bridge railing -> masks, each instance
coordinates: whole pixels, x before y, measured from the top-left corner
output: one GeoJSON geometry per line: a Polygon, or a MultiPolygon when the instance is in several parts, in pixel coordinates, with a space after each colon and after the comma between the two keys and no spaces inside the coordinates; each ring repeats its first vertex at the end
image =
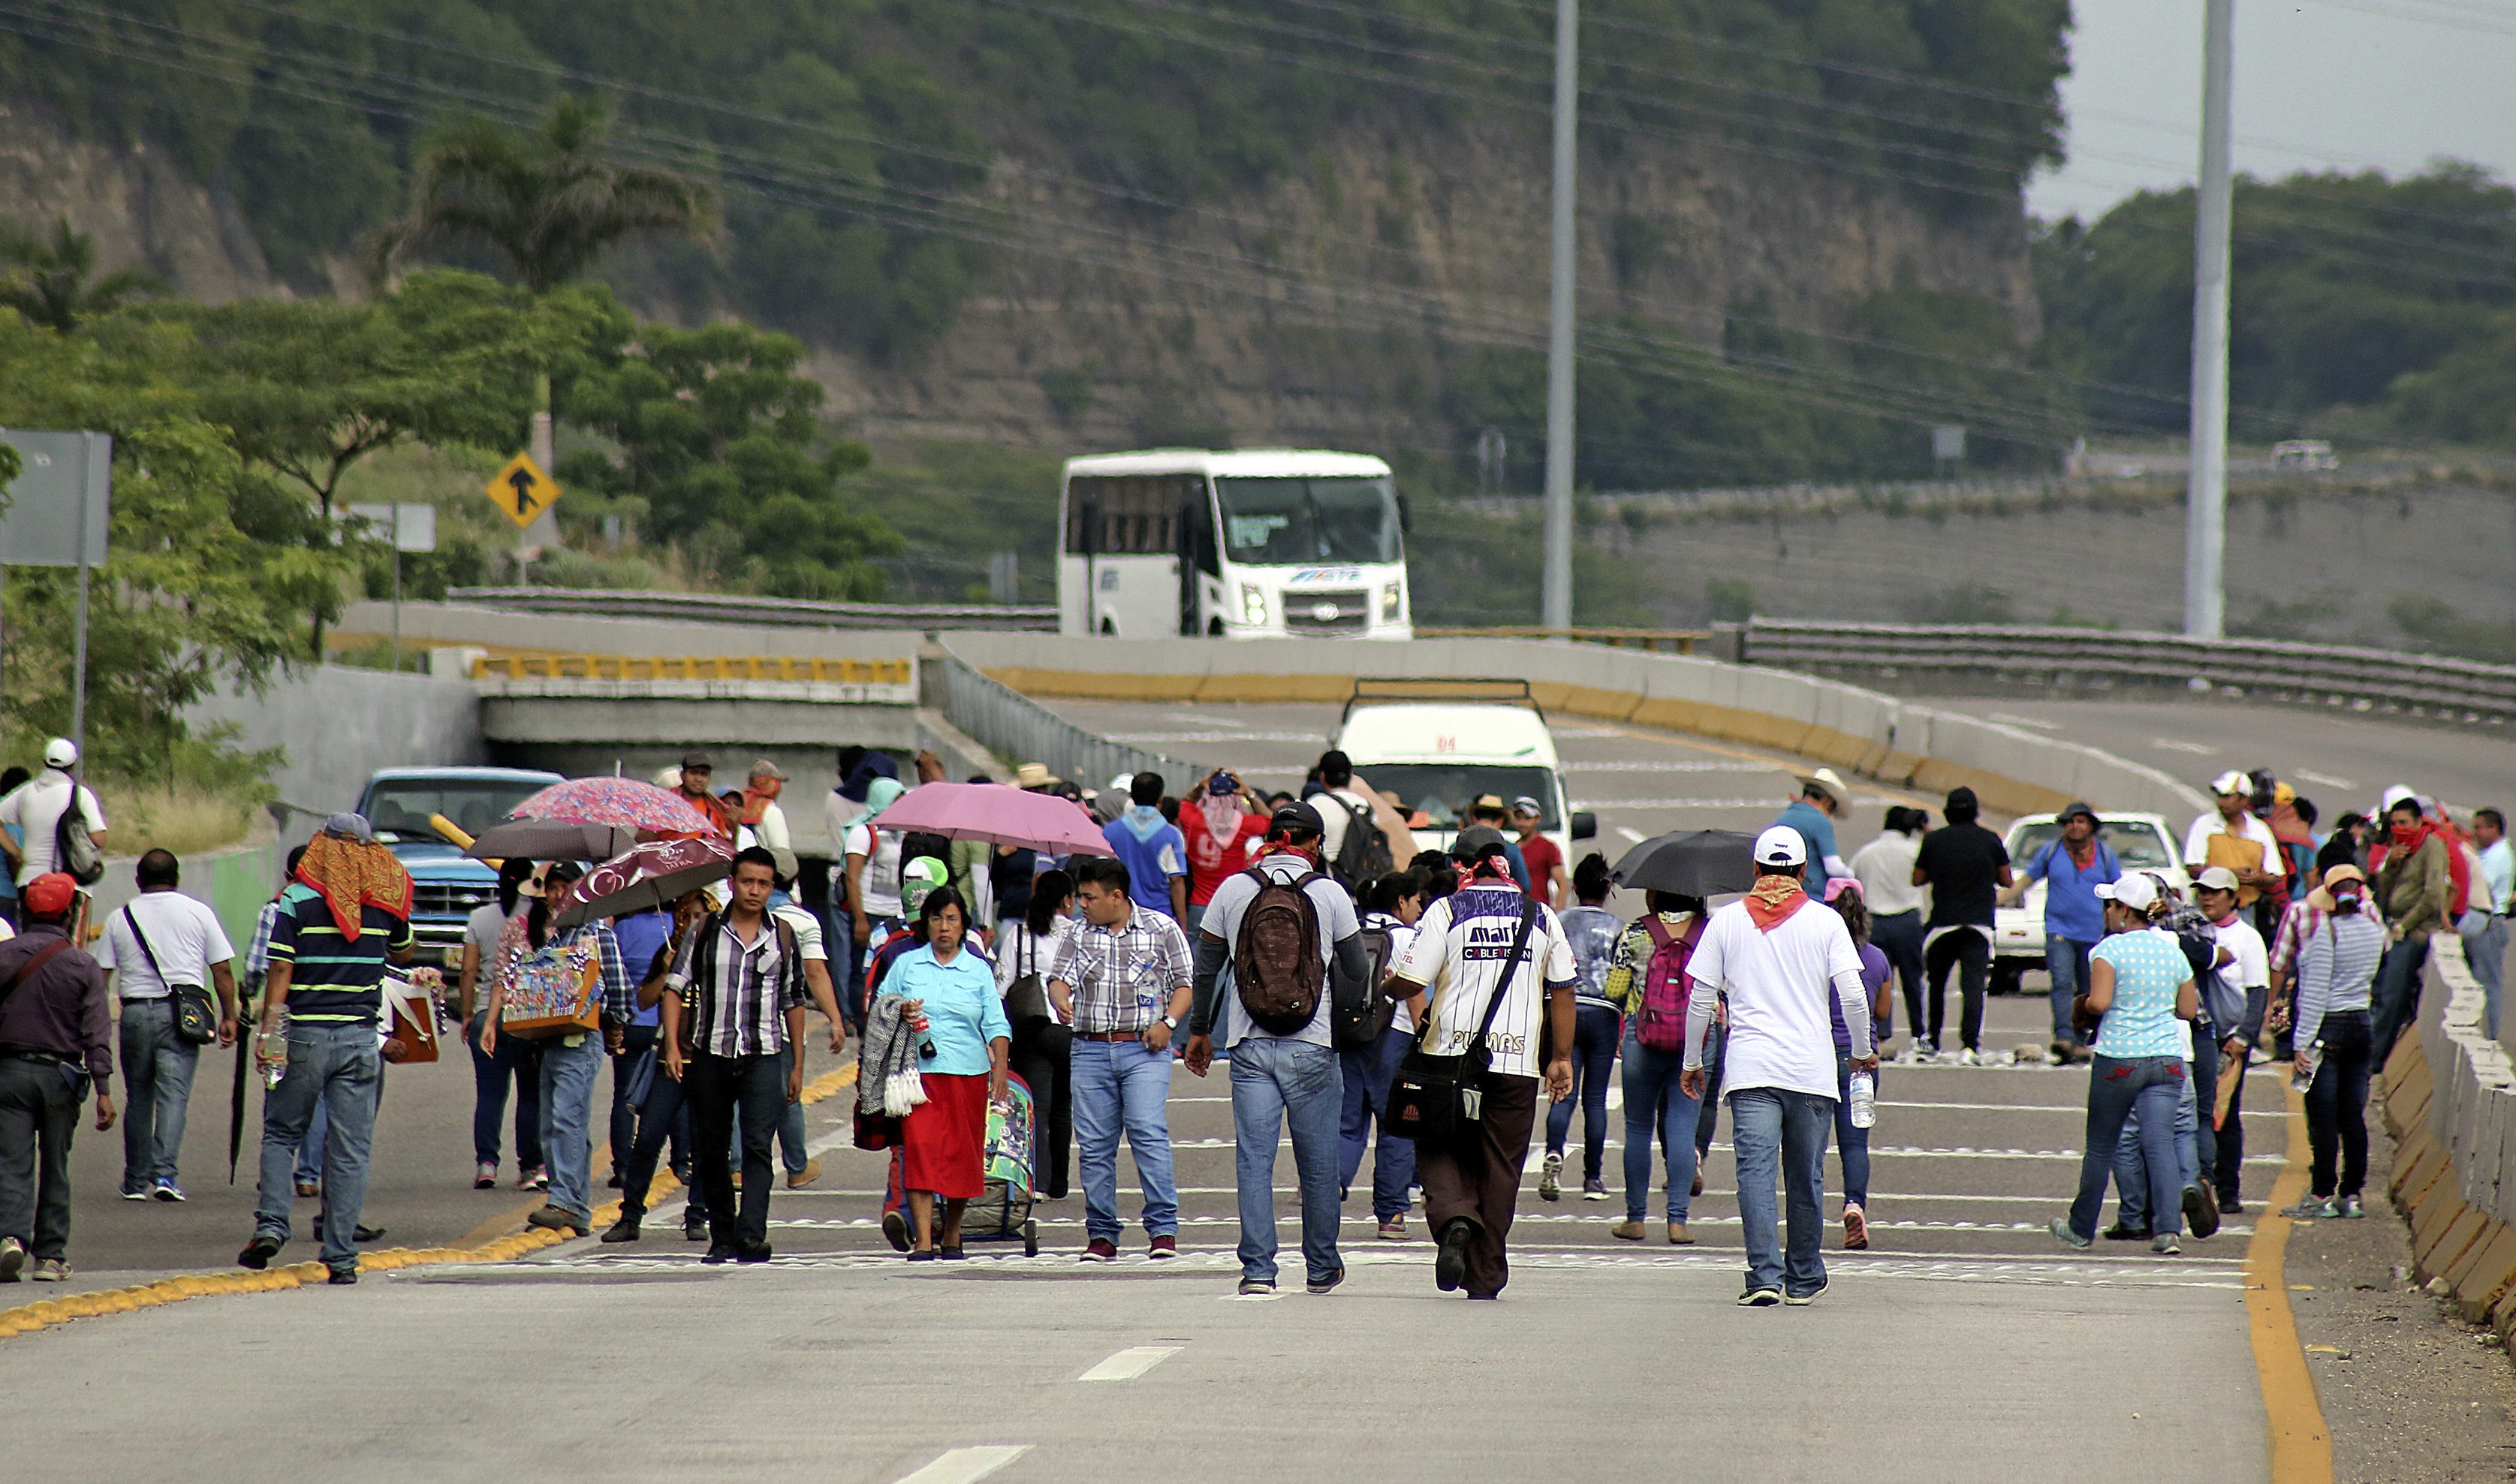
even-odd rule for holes
{"type": "Polygon", "coordinates": [[[914,680],[914,662],[904,658],[827,658],[781,656],[648,656],[520,652],[475,656],[470,670],[473,680],[574,679],[628,681],[652,680],[737,680],[781,682],[906,685],[914,680]]]}
{"type": "Polygon", "coordinates": [[[1060,776],[1097,790],[1121,773],[1158,772],[1171,792],[1185,798],[1193,784],[1213,770],[1211,764],[1180,760],[1101,737],[974,668],[947,650],[943,658],[925,660],[931,674],[941,672],[945,720],[1008,763],[1039,763],[1060,776]]]}
{"type": "Polygon", "coordinates": [[[892,630],[987,629],[1053,633],[1058,622],[1054,605],[915,604],[834,602],[742,596],[520,587],[449,588],[448,602],[550,613],[788,627],[892,630]]]}
{"type": "Polygon", "coordinates": [[[1469,638],[1558,639],[1652,652],[1693,654],[1712,637],[1710,631],[1638,628],[1595,628],[1501,627],[1473,628],[1418,627],[1414,632],[1419,639],[1469,638]]]}

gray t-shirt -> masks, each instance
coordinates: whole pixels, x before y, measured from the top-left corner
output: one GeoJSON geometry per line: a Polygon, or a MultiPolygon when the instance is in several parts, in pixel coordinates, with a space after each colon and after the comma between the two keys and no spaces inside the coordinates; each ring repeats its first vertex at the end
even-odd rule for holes
{"type": "MultiPolygon", "coordinates": [[[[1316,1013],[1301,1029],[1279,1036],[1249,1022],[1229,983],[1222,988],[1218,1044],[1228,1049],[1248,1038],[1280,1039],[1332,1048],[1329,985],[1324,971],[1316,1013]]],[[[1323,875],[1307,888],[1317,912],[1320,949],[1324,969],[1333,964],[1336,943],[1360,930],[1350,894],[1333,880],[1323,875]]],[[[1217,936],[1227,945],[1236,944],[1244,916],[1259,887],[1244,870],[1223,881],[1206,907],[1199,930],[1217,936]]],[[[1254,868],[1285,884],[1316,868],[1302,856],[1279,854],[1262,858],[1254,868]]]]}

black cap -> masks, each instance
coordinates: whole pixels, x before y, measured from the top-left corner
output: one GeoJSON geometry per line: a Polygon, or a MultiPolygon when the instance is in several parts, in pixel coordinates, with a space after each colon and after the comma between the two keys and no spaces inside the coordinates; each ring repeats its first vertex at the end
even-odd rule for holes
{"type": "Polygon", "coordinates": [[[1506,840],[1499,831],[1488,825],[1472,825],[1457,834],[1450,848],[1452,859],[1465,863],[1471,863],[1491,854],[1506,853],[1506,840]]]}
{"type": "Polygon", "coordinates": [[[706,769],[712,771],[712,760],[709,754],[703,751],[692,750],[684,754],[680,766],[685,769],[706,769]]]}
{"type": "Polygon", "coordinates": [[[1290,802],[1276,808],[1271,815],[1269,829],[1271,834],[1303,833],[1315,837],[1324,836],[1323,819],[1317,808],[1304,802],[1290,802]]]}

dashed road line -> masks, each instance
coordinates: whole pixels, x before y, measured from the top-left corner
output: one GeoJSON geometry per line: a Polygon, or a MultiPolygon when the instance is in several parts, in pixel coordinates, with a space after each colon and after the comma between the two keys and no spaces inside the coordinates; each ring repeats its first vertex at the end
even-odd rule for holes
{"type": "Polygon", "coordinates": [[[1077,1377],[1077,1381],[1122,1381],[1137,1379],[1185,1347],[1180,1345],[1150,1345],[1121,1349],[1077,1377]]]}
{"type": "Polygon", "coordinates": [[[918,1469],[902,1477],[897,1484],[973,1484],[1006,1466],[1029,1451],[1031,1444],[952,1448],[918,1469]]]}

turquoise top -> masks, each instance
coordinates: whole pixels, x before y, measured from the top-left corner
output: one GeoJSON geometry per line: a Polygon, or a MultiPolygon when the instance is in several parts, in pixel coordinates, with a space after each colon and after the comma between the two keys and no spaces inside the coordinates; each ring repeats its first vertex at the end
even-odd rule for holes
{"type": "Polygon", "coordinates": [[[1010,1037],[1010,1028],[992,968],[983,954],[965,944],[948,965],[937,963],[932,946],[921,946],[896,962],[884,983],[884,991],[922,1001],[936,1055],[918,1061],[919,1071],[952,1075],[982,1075],[990,1071],[989,1041],[1010,1037]]]}
{"type": "Polygon", "coordinates": [[[2114,1001],[2103,1018],[2093,1051],[2112,1058],[2181,1057],[2184,1051],[2176,1030],[2175,1002],[2178,985],[2193,977],[2193,971],[2174,935],[2152,928],[2110,935],[2091,949],[2091,959],[2112,964],[2115,973],[2114,1001]]]}

